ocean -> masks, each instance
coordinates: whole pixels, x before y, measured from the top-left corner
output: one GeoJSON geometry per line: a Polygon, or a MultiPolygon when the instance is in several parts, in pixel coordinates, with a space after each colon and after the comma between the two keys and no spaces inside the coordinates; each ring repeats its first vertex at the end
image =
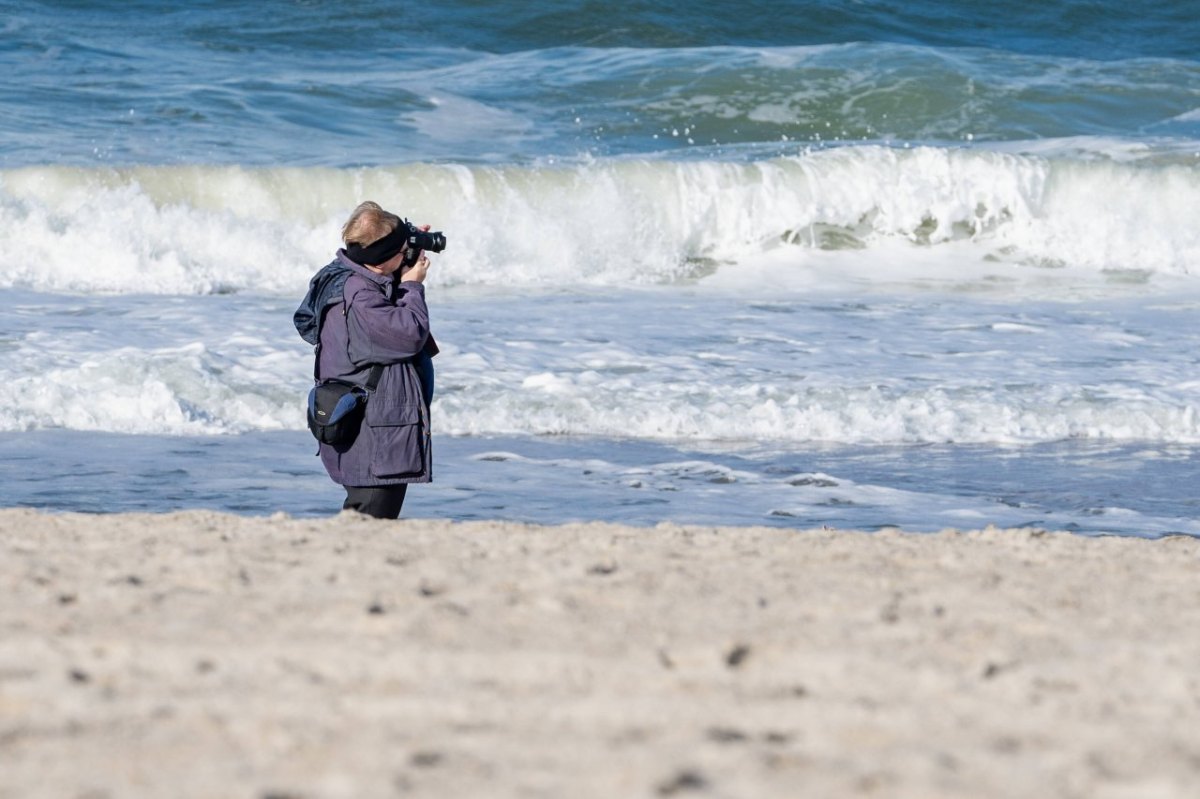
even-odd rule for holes
{"type": "Polygon", "coordinates": [[[450,246],[433,260],[427,288],[439,354],[434,409],[435,483],[410,490],[405,516],[557,523],[576,520],[933,530],[994,525],[1125,535],[1200,534],[1200,332],[1200,25],[1200,1],[1139,5],[1122,2],[692,2],[425,2],[20,2],[0,1],[0,505],[94,512],[204,509],[304,516],[335,514],[343,496],[322,471],[303,418],[312,354],[290,323],[310,276],[333,257],[344,217],[364,198],[446,233],[450,246]]]}

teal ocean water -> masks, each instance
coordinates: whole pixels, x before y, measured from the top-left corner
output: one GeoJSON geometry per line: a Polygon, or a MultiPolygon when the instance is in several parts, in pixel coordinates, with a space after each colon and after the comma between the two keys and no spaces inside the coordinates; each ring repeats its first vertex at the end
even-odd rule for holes
{"type": "Polygon", "coordinates": [[[636,2],[566,2],[547,7],[516,2],[355,3],[351,6],[275,0],[250,6],[238,3],[0,3],[0,55],[7,75],[0,96],[3,165],[219,164],[353,167],[436,161],[460,163],[536,163],[545,158],[634,154],[732,156],[794,151],[785,144],[1004,142],[1084,136],[1196,138],[1200,122],[1194,113],[1200,46],[1195,1],[1141,6],[1120,2],[982,3],[697,2],[684,9],[636,2]]]}
{"type": "Polygon", "coordinates": [[[344,215],[366,197],[446,232],[451,245],[436,261],[428,284],[439,343],[437,483],[410,494],[411,515],[561,521],[572,518],[913,528],[1040,524],[1094,534],[1200,533],[1193,487],[1200,436],[1200,358],[1194,320],[1200,298],[1200,44],[1200,4],[792,2],[604,3],[232,3],[0,2],[0,401],[0,504],[96,511],[209,507],[246,512],[328,513],[340,500],[311,455],[301,409],[311,363],[289,320],[311,273],[330,259],[344,215]]]}

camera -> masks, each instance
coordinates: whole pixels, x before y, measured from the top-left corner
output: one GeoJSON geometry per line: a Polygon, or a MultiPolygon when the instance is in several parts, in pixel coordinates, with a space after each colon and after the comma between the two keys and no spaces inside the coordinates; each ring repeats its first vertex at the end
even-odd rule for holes
{"type": "Polygon", "coordinates": [[[402,223],[407,227],[408,237],[408,249],[401,265],[406,268],[415,264],[422,251],[441,252],[445,249],[447,242],[445,235],[440,231],[423,231],[405,219],[402,223]]]}

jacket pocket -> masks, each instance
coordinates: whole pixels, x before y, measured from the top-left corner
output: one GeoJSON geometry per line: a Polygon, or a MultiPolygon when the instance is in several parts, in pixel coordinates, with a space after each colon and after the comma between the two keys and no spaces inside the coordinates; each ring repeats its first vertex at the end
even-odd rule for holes
{"type": "Polygon", "coordinates": [[[418,476],[424,473],[426,444],[423,430],[420,405],[410,404],[390,403],[376,395],[367,402],[365,418],[372,437],[372,450],[370,468],[371,476],[378,479],[387,479],[418,476]]]}

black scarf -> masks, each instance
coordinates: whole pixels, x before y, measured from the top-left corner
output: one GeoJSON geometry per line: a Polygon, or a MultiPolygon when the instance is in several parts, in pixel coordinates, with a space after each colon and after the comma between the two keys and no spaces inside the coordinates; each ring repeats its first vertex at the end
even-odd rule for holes
{"type": "Polygon", "coordinates": [[[409,227],[403,220],[393,231],[369,245],[350,244],[346,246],[345,251],[347,257],[356,263],[366,266],[377,266],[386,262],[408,247],[409,227]]]}

